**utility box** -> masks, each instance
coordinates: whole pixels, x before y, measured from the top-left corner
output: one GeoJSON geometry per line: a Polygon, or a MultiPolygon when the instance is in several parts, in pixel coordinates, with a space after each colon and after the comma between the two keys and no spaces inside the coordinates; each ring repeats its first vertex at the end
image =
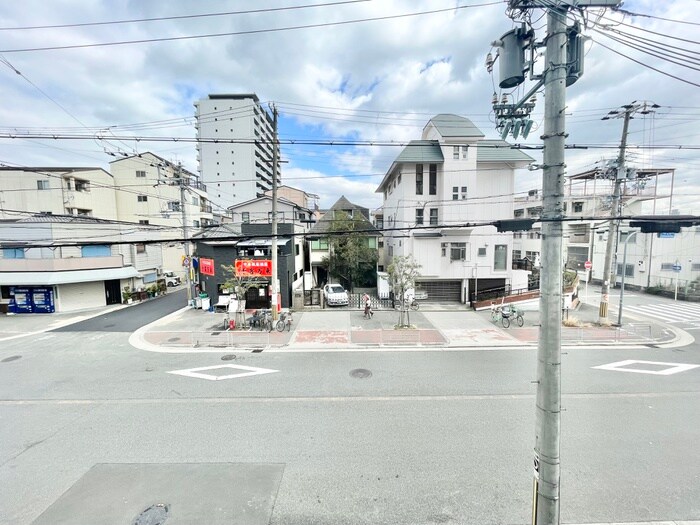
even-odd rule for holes
{"type": "Polygon", "coordinates": [[[524,82],[525,78],[525,67],[524,44],[526,37],[526,32],[519,28],[516,28],[504,34],[500,39],[501,43],[499,54],[499,86],[503,89],[513,88],[524,82]]]}

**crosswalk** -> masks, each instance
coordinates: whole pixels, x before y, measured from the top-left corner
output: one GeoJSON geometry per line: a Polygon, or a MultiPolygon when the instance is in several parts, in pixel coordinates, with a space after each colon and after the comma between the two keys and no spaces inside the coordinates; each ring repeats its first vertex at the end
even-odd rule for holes
{"type": "Polygon", "coordinates": [[[624,306],[623,313],[628,313],[639,314],[648,317],[654,318],[667,323],[693,323],[700,322],[700,304],[683,302],[675,303],[661,303],[641,305],[634,305],[624,306]]]}

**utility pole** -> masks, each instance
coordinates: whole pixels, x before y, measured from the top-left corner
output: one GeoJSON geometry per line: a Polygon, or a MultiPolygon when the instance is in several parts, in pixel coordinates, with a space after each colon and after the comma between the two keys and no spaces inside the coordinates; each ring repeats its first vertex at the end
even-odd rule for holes
{"type": "Polygon", "coordinates": [[[273,162],[272,169],[273,173],[272,192],[272,210],[271,227],[272,241],[271,245],[272,267],[272,317],[275,322],[278,317],[277,306],[278,308],[278,290],[277,281],[278,271],[277,242],[277,182],[278,160],[278,114],[276,106],[272,104],[273,120],[273,162]]]}
{"type": "Polygon", "coordinates": [[[599,309],[599,322],[604,322],[608,316],[609,297],[610,285],[616,273],[613,267],[616,263],[616,249],[621,213],[621,185],[627,178],[627,170],[625,164],[625,154],[627,142],[629,123],[635,113],[647,114],[653,112],[651,108],[660,107],[655,104],[650,104],[646,102],[641,103],[633,102],[622,107],[623,111],[615,110],[609,112],[602,120],[608,120],[612,118],[623,118],[623,128],[619,152],[616,164],[612,199],[611,218],[609,225],[603,271],[603,282],[601,290],[601,299],[599,309]]]}
{"type": "Polygon", "coordinates": [[[186,187],[184,179],[182,176],[182,168],[181,163],[178,163],[177,170],[178,178],[180,189],[180,201],[182,220],[185,258],[190,262],[186,267],[185,278],[187,291],[188,305],[191,304],[193,297],[191,281],[191,269],[192,261],[190,255],[190,248],[187,219],[186,202],[186,187]]]}

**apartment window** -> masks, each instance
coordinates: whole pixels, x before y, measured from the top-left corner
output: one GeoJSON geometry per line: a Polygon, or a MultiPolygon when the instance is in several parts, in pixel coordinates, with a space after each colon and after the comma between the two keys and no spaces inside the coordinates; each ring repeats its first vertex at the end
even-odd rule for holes
{"type": "Polygon", "coordinates": [[[249,223],[250,221],[250,213],[248,212],[242,212],[242,222],[245,223],[249,223]]]}
{"type": "Polygon", "coordinates": [[[436,195],[437,191],[437,164],[429,164],[429,195],[436,195]]]}
{"type": "Polygon", "coordinates": [[[311,248],[312,250],[325,251],[329,249],[328,239],[324,238],[322,239],[313,239],[311,242],[311,248]]]}
{"type": "Polygon", "coordinates": [[[691,271],[700,271],[700,263],[692,263],[691,267],[691,271]]]}
{"type": "Polygon", "coordinates": [[[136,244],[135,245],[136,253],[145,253],[146,251],[146,245],[143,243],[138,243],[136,244]]]}
{"type": "Polygon", "coordinates": [[[76,208],[75,211],[76,215],[83,216],[91,216],[92,213],[91,210],[85,209],[76,208]]]}
{"type": "Polygon", "coordinates": [[[25,259],[25,250],[22,248],[3,248],[3,257],[6,259],[25,259]]]}
{"type": "Polygon", "coordinates": [[[89,246],[81,246],[81,257],[102,257],[111,256],[111,248],[107,245],[93,245],[89,246]]]}
{"type": "Polygon", "coordinates": [[[191,201],[192,205],[198,206],[200,204],[199,199],[198,197],[192,197],[191,201]]]}
{"type": "Polygon", "coordinates": [[[382,228],[383,230],[383,218],[377,218],[376,221],[376,228],[381,230],[382,228]]]}
{"type": "Polygon", "coordinates": [[[501,271],[506,270],[507,264],[507,253],[508,245],[495,245],[494,250],[494,271],[501,271]]]}
{"type": "Polygon", "coordinates": [[[438,223],[438,209],[436,208],[431,208],[430,211],[430,225],[437,225],[438,223]]]}
{"type": "Polygon", "coordinates": [[[487,251],[486,247],[481,247],[479,248],[478,249],[478,253],[477,253],[479,257],[485,257],[487,253],[487,251]]]}
{"type": "Polygon", "coordinates": [[[453,160],[459,160],[460,156],[460,146],[453,146],[453,160]]]}
{"type": "Polygon", "coordinates": [[[415,221],[416,225],[423,225],[424,223],[424,209],[420,208],[419,208],[415,210],[415,221]]]}
{"type": "Polygon", "coordinates": [[[75,191],[82,192],[89,192],[90,190],[90,186],[89,181],[85,180],[83,180],[75,179],[75,191]]]}
{"type": "Polygon", "coordinates": [[[462,155],[462,159],[464,160],[468,159],[468,146],[466,145],[462,145],[461,148],[462,155]]]}
{"type": "Polygon", "coordinates": [[[465,186],[463,187],[461,187],[461,198],[462,200],[466,200],[467,198],[467,187],[465,186]]]}
{"type": "Polygon", "coordinates": [[[459,187],[453,187],[452,190],[452,200],[459,200],[459,187]]]}
{"type": "Polygon", "coordinates": [[[521,250],[512,250],[512,254],[513,260],[518,260],[522,258],[521,250]]]}
{"type": "Polygon", "coordinates": [[[136,170],[136,177],[139,178],[145,178],[146,176],[146,171],[142,170],[136,170]]]}
{"type": "Polygon", "coordinates": [[[382,240],[378,240],[378,248],[380,248],[380,249],[384,247],[384,241],[382,240]]]}
{"type": "Polygon", "coordinates": [[[583,212],[583,202],[573,202],[573,212],[575,213],[579,213],[583,212]]]}
{"type": "Polygon", "coordinates": [[[539,252],[535,251],[526,251],[526,258],[531,261],[534,262],[539,256],[539,252]]]}
{"type": "Polygon", "coordinates": [[[462,260],[462,261],[466,260],[466,243],[462,242],[455,242],[451,243],[450,252],[450,260],[453,261],[462,260]]]}
{"type": "Polygon", "coordinates": [[[48,190],[49,188],[49,181],[47,180],[37,180],[37,189],[40,190],[48,190]]]}
{"type": "Polygon", "coordinates": [[[193,220],[193,227],[198,228],[200,227],[200,221],[198,220],[193,220]]]}
{"type": "Polygon", "coordinates": [[[301,245],[297,244],[295,246],[295,254],[296,256],[300,255],[300,246],[301,245]]]}
{"type": "Polygon", "coordinates": [[[371,248],[376,249],[377,247],[377,238],[375,237],[368,237],[368,247],[371,248]]]}
{"type": "Polygon", "coordinates": [[[523,233],[522,231],[518,231],[513,233],[513,238],[516,239],[522,239],[523,237],[523,233]]]}
{"type": "Polygon", "coordinates": [[[390,245],[388,248],[388,253],[390,257],[393,256],[393,246],[390,245]]]}
{"type": "Polygon", "coordinates": [[[422,195],[423,193],[423,165],[421,164],[417,164],[416,167],[416,194],[418,195],[422,195]]]}
{"type": "Polygon", "coordinates": [[[148,225],[150,224],[149,220],[138,220],[139,224],[144,225],[148,225]]]}
{"type": "Polygon", "coordinates": [[[138,195],[137,198],[137,202],[147,202],[147,200],[148,200],[146,195],[138,195]]]}
{"type": "Polygon", "coordinates": [[[673,269],[674,263],[662,263],[661,266],[661,270],[664,271],[672,271],[673,269]]]}
{"type": "Polygon", "coordinates": [[[444,257],[445,257],[447,253],[448,243],[441,243],[441,256],[444,257]]]}
{"type": "Polygon", "coordinates": [[[170,201],[166,204],[168,204],[168,211],[178,212],[181,211],[180,201],[170,201]]]}
{"type": "Polygon", "coordinates": [[[520,217],[524,217],[524,209],[517,209],[515,210],[514,211],[514,217],[516,218],[520,217]]]}
{"type": "MultiPolygon", "coordinates": [[[[626,264],[625,267],[625,276],[628,277],[634,277],[634,264],[626,264]]],[[[622,264],[618,262],[616,270],[616,275],[621,276],[622,274],[622,264]]]]}

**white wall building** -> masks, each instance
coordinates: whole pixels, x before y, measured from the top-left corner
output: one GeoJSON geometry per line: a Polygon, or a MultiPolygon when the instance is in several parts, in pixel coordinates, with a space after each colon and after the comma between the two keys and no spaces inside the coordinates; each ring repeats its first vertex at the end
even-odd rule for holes
{"type": "Polygon", "coordinates": [[[92,216],[114,220],[118,219],[115,196],[114,180],[111,174],[101,168],[93,167],[38,167],[16,168],[0,167],[0,219],[17,218],[16,211],[60,215],[69,215],[92,216]]]}
{"type": "Polygon", "coordinates": [[[224,208],[234,204],[251,200],[272,187],[273,133],[273,124],[272,117],[261,105],[256,94],[213,94],[195,103],[197,137],[202,140],[197,146],[198,170],[203,183],[207,185],[212,201],[224,208]],[[235,140],[240,142],[227,144],[226,140],[235,140]],[[225,142],[210,142],[214,140],[222,140],[225,142]]]}
{"type": "Polygon", "coordinates": [[[137,242],[151,240],[152,235],[141,226],[137,232],[134,224],[109,221],[86,217],[41,214],[0,222],[0,237],[2,244],[0,257],[0,310],[5,311],[17,307],[16,313],[48,313],[93,308],[122,302],[122,292],[125,287],[135,290],[155,283],[162,266],[161,246],[137,242]],[[111,242],[127,242],[128,244],[108,244],[111,242]],[[61,246],[77,242],[75,246],[61,246]],[[80,241],[91,244],[80,245],[80,241]]]}
{"type": "Polygon", "coordinates": [[[421,140],[412,141],[396,158],[377,190],[384,194],[383,213],[384,243],[387,265],[395,255],[412,255],[422,267],[419,285],[431,299],[466,302],[474,291],[510,286],[514,289],[528,286],[526,271],[514,271],[511,267],[512,234],[498,234],[494,226],[461,226],[467,223],[487,222],[511,217],[513,207],[514,170],[530,163],[534,159],[518,150],[509,148],[504,141],[484,140],[484,134],[468,119],[456,115],[442,114],[431,119],[424,128],[421,140]]]}

